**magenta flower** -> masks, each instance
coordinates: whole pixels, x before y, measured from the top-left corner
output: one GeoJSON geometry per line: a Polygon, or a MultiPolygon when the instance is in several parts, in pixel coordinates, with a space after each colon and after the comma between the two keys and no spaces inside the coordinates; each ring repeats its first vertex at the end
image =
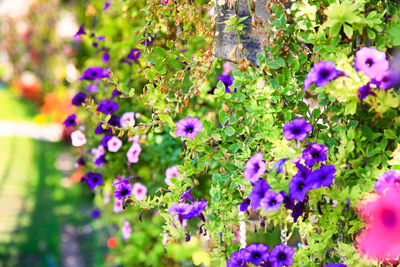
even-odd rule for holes
{"type": "Polygon", "coordinates": [[[148,188],[140,183],[135,183],[132,190],[136,200],[139,201],[141,201],[145,199],[146,197],[147,189],[148,188]]]}
{"type": "Polygon", "coordinates": [[[122,144],[122,142],[118,137],[112,136],[110,140],[108,140],[107,145],[108,150],[111,152],[116,152],[121,148],[122,144]]]}
{"type": "Polygon", "coordinates": [[[137,143],[133,143],[129,150],[127,152],[127,158],[129,163],[137,163],[139,160],[139,156],[141,152],[141,148],[139,144],[137,143]]]}
{"type": "Polygon", "coordinates": [[[122,211],[123,209],[123,204],[122,200],[120,200],[116,198],[114,198],[114,205],[113,207],[114,213],[118,213],[122,211]]]}
{"type": "Polygon", "coordinates": [[[250,181],[253,184],[257,183],[259,179],[267,170],[265,162],[263,160],[263,154],[259,153],[257,153],[251,157],[247,162],[245,166],[244,173],[244,177],[250,181]]]}
{"type": "Polygon", "coordinates": [[[292,121],[285,124],[284,123],[283,130],[283,135],[285,139],[290,140],[294,139],[298,141],[302,141],[303,140],[307,137],[308,133],[313,131],[313,128],[311,124],[307,122],[304,118],[297,118],[292,120],[292,121]]]}
{"type": "Polygon", "coordinates": [[[400,185],[400,171],[398,170],[390,170],[386,172],[385,172],[379,176],[374,186],[374,187],[378,192],[382,192],[391,187],[397,186],[400,185]]]}
{"type": "Polygon", "coordinates": [[[129,222],[130,221],[124,220],[124,223],[121,229],[122,235],[124,239],[128,239],[131,235],[132,229],[129,222]]]}
{"type": "Polygon", "coordinates": [[[188,118],[181,119],[176,125],[177,129],[176,130],[176,135],[179,137],[185,137],[190,139],[194,139],[196,137],[197,133],[203,130],[203,126],[199,119],[195,117],[186,117],[188,118]]]}
{"type": "Polygon", "coordinates": [[[376,49],[367,47],[364,47],[356,52],[356,56],[354,62],[354,66],[357,71],[361,71],[367,76],[372,79],[376,78],[383,73],[387,72],[389,69],[389,63],[386,58],[386,54],[376,49]]]}
{"type": "Polygon", "coordinates": [[[166,176],[165,181],[166,184],[169,185],[170,185],[170,179],[173,178],[177,178],[178,180],[179,176],[179,172],[177,167],[176,165],[171,167],[170,167],[166,169],[165,176],[166,176]]]}

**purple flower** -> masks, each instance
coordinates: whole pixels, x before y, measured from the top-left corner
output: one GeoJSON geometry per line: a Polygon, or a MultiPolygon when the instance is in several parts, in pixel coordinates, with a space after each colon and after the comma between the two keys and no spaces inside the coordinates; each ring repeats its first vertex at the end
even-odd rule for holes
{"type": "Polygon", "coordinates": [[[184,216],[188,215],[191,210],[192,205],[191,205],[187,203],[179,203],[174,205],[169,208],[169,213],[173,215],[178,215],[178,218],[181,224],[183,223],[184,216]]]}
{"type": "Polygon", "coordinates": [[[244,258],[244,253],[246,253],[247,248],[244,248],[232,253],[230,258],[227,262],[227,267],[243,267],[247,266],[246,261],[244,258]]]}
{"type": "Polygon", "coordinates": [[[83,103],[85,103],[86,95],[86,94],[82,92],[78,92],[73,98],[72,101],[72,105],[79,106],[83,103]]]}
{"type": "Polygon", "coordinates": [[[388,71],[385,72],[380,74],[375,78],[371,80],[371,84],[372,83],[376,85],[381,89],[387,90],[388,89],[391,87],[392,87],[392,80],[390,77],[390,72],[388,71]]]}
{"type": "Polygon", "coordinates": [[[386,172],[385,172],[379,176],[374,186],[374,187],[378,192],[382,192],[386,189],[391,188],[389,187],[400,185],[400,171],[398,170],[390,170],[386,172]]]}
{"type": "Polygon", "coordinates": [[[120,118],[117,116],[112,115],[108,121],[108,124],[115,127],[120,127],[120,118]]]}
{"type": "Polygon", "coordinates": [[[107,143],[113,136],[111,135],[107,135],[103,136],[103,137],[101,141],[101,145],[102,144],[104,148],[108,148],[107,143]]]}
{"type": "Polygon", "coordinates": [[[247,210],[250,205],[251,201],[249,198],[247,198],[240,204],[239,209],[242,213],[243,212],[247,210]]]}
{"type": "Polygon", "coordinates": [[[233,83],[233,77],[232,77],[229,75],[220,75],[218,78],[218,80],[223,82],[225,86],[225,90],[227,93],[231,93],[231,90],[229,88],[233,83]]]}
{"type": "Polygon", "coordinates": [[[336,263],[331,262],[331,263],[324,265],[324,267],[348,267],[344,264],[336,263]]]}
{"type": "Polygon", "coordinates": [[[103,123],[101,122],[100,122],[95,129],[95,134],[97,135],[109,132],[111,132],[111,129],[106,130],[102,128],[103,123]]]}
{"type": "Polygon", "coordinates": [[[100,156],[95,160],[95,164],[98,166],[100,166],[105,162],[106,162],[105,158],[105,154],[104,154],[100,156]]]}
{"type": "Polygon", "coordinates": [[[135,62],[137,62],[140,57],[141,53],[139,49],[132,49],[128,55],[127,54],[127,58],[134,61],[135,62]]]}
{"type": "Polygon", "coordinates": [[[191,193],[194,188],[192,188],[186,191],[180,196],[180,200],[184,200],[186,199],[192,202],[195,202],[195,200],[192,194],[193,193],[191,193]]]}
{"type": "Polygon", "coordinates": [[[94,209],[91,214],[91,216],[93,219],[97,219],[100,215],[100,210],[98,209],[94,209]]]}
{"type": "Polygon", "coordinates": [[[368,84],[362,86],[362,87],[359,88],[358,93],[358,97],[360,100],[364,100],[368,95],[371,95],[376,96],[376,95],[372,90],[370,86],[370,82],[366,83],[368,84]]]}
{"type": "Polygon", "coordinates": [[[120,200],[131,196],[132,188],[132,184],[131,184],[127,182],[123,182],[118,184],[117,189],[114,190],[114,194],[115,198],[119,199],[120,200]]]}
{"type": "Polygon", "coordinates": [[[270,188],[270,187],[263,179],[259,179],[257,184],[253,187],[252,191],[249,195],[248,197],[251,201],[251,209],[255,211],[256,210],[260,207],[260,202],[262,198],[263,198],[265,194],[270,188]]]}
{"type": "Polygon", "coordinates": [[[389,70],[389,63],[386,58],[386,54],[376,49],[367,47],[364,47],[356,52],[356,56],[354,62],[354,66],[357,71],[361,71],[367,76],[372,79],[377,78],[381,74],[389,70]]]}
{"type": "Polygon", "coordinates": [[[294,199],[300,202],[304,202],[305,197],[309,189],[304,178],[296,176],[295,175],[289,183],[289,193],[292,199],[294,199]]]}
{"type": "Polygon", "coordinates": [[[111,5],[111,1],[110,0],[106,0],[105,3],[104,8],[103,6],[103,10],[105,10],[109,9],[110,5],[111,5]]]}
{"type": "Polygon", "coordinates": [[[190,219],[196,217],[200,217],[202,216],[202,212],[207,205],[208,205],[207,201],[203,200],[196,202],[194,202],[191,206],[189,211],[185,216],[184,214],[184,219],[190,219]]]}
{"type": "Polygon", "coordinates": [[[123,94],[122,92],[117,90],[118,89],[114,89],[112,92],[112,98],[111,96],[112,99],[123,94]]]}
{"type": "Polygon", "coordinates": [[[87,34],[86,33],[84,29],[84,24],[83,24],[81,25],[80,26],[77,32],[74,36],[75,37],[79,37],[81,35],[87,34]]]}
{"type": "Polygon", "coordinates": [[[324,165],[319,169],[315,170],[309,174],[308,178],[307,179],[307,183],[310,187],[312,189],[323,187],[323,186],[328,187],[333,183],[334,175],[336,172],[334,165],[324,165]]]}
{"type": "Polygon", "coordinates": [[[102,56],[102,58],[103,62],[108,63],[110,59],[109,53],[106,51],[105,51],[102,56]]]}
{"type": "Polygon", "coordinates": [[[177,129],[176,130],[176,135],[179,137],[185,137],[190,139],[194,139],[196,137],[197,133],[201,131],[203,128],[203,126],[199,119],[195,117],[186,117],[188,118],[181,119],[176,125],[177,129]]]}
{"type": "Polygon", "coordinates": [[[304,211],[305,206],[304,202],[299,202],[293,206],[292,211],[292,215],[294,222],[297,222],[298,218],[298,217],[302,216],[302,215],[304,211]]]}
{"type": "Polygon", "coordinates": [[[267,191],[264,196],[261,200],[260,203],[261,207],[262,207],[267,211],[279,210],[280,206],[284,199],[284,197],[279,193],[277,193],[273,191],[267,191]]]}
{"type": "Polygon", "coordinates": [[[316,162],[321,161],[325,161],[327,158],[326,153],[329,149],[325,146],[317,143],[312,143],[312,144],[306,147],[302,154],[302,158],[305,160],[305,164],[310,167],[312,167],[316,162]]]}
{"type": "Polygon", "coordinates": [[[88,172],[85,176],[87,180],[87,182],[90,188],[93,189],[97,186],[100,185],[102,185],[102,175],[100,173],[88,172]]]}
{"type": "Polygon", "coordinates": [[[293,119],[292,121],[285,124],[284,123],[283,130],[283,135],[285,139],[290,140],[294,139],[298,141],[302,141],[303,140],[307,137],[308,133],[313,131],[313,128],[311,124],[307,122],[304,118],[296,118],[298,119],[293,119]]]}
{"type": "Polygon", "coordinates": [[[265,162],[263,160],[263,154],[259,153],[257,153],[254,155],[246,162],[244,172],[244,177],[249,180],[252,184],[255,184],[259,179],[267,170],[265,162]]]}
{"type": "Polygon", "coordinates": [[[144,41],[140,43],[147,46],[148,46],[152,44],[153,44],[154,40],[157,35],[158,34],[154,34],[154,38],[149,32],[148,34],[148,38],[144,41]]]}
{"type": "Polygon", "coordinates": [[[272,166],[271,173],[273,169],[276,169],[277,171],[277,173],[283,173],[283,170],[285,162],[289,159],[288,158],[285,158],[281,159],[274,163],[273,168],[272,166]]]}
{"type": "Polygon", "coordinates": [[[304,82],[304,91],[307,91],[310,86],[315,83],[318,87],[322,87],[326,85],[329,81],[335,80],[337,77],[345,75],[344,74],[344,72],[335,69],[335,63],[332,61],[321,61],[313,65],[304,82]]]}
{"type": "Polygon", "coordinates": [[[249,245],[243,253],[243,258],[248,262],[250,262],[256,266],[260,264],[261,262],[265,261],[269,258],[268,247],[268,246],[261,243],[254,243],[250,245],[249,245]]]}
{"type": "Polygon", "coordinates": [[[66,126],[64,127],[68,127],[73,126],[77,124],[76,121],[76,115],[74,114],[72,114],[68,116],[63,123],[66,126]]]}
{"type": "Polygon", "coordinates": [[[104,100],[100,102],[97,107],[97,111],[102,112],[106,114],[110,114],[115,111],[118,110],[118,104],[110,100],[104,100]]]}
{"type": "Polygon", "coordinates": [[[298,170],[298,171],[295,176],[296,177],[302,178],[305,179],[308,177],[309,173],[311,173],[311,169],[299,163],[297,163],[296,166],[298,170]]]}
{"type": "Polygon", "coordinates": [[[160,4],[164,5],[168,4],[169,0],[161,0],[160,3],[160,4]]]}
{"type": "Polygon", "coordinates": [[[91,84],[87,86],[86,89],[87,91],[91,93],[99,91],[98,90],[98,86],[95,84],[91,84]]]}
{"type": "Polygon", "coordinates": [[[94,80],[98,78],[109,78],[108,69],[104,69],[100,67],[96,66],[92,66],[94,67],[90,67],[84,71],[84,73],[77,79],[80,80],[84,80],[82,79],[90,80],[94,80]]]}
{"type": "Polygon", "coordinates": [[[293,264],[293,259],[294,249],[288,246],[281,244],[280,245],[276,245],[273,249],[270,254],[269,261],[271,262],[272,266],[273,267],[289,266],[293,264]]]}

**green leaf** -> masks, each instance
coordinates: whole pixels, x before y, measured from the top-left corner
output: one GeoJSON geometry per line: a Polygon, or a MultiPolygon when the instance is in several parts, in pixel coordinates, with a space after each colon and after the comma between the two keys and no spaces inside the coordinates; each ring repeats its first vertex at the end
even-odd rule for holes
{"type": "Polygon", "coordinates": [[[228,127],[225,127],[224,131],[227,136],[231,136],[235,133],[235,129],[231,126],[226,126],[228,127]]]}
{"type": "Polygon", "coordinates": [[[343,26],[344,32],[349,39],[352,38],[353,32],[353,31],[352,27],[347,24],[344,24],[343,26]]]}
{"type": "Polygon", "coordinates": [[[384,132],[384,136],[388,139],[397,139],[397,137],[393,130],[387,129],[385,129],[384,132]]]}

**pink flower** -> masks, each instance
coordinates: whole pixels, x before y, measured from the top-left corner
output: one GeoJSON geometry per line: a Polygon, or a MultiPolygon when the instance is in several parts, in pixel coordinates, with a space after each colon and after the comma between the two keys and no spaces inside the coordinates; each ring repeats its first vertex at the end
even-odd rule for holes
{"type": "Polygon", "coordinates": [[[170,185],[170,179],[173,178],[179,178],[179,174],[177,166],[176,165],[171,167],[170,167],[166,169],[165,176],[166,174],[165,183],[168,185],[170,185]]]}
{"type": "Polygon", "coordinates": [[[124,224],[122,228],[121,229],[123,238],[126,239],[128,239],[131,235],[132,229],[128,221],[126,220],[124,220],[124,224]]]}
{"type": "Polygon", "coordinates": [[[114,212],[117,213],[121,212],[123,209],[123,204],[122,200],[121,200],[114,198],[114,212]]]}
{"type": "Polygon", "coordinates": [[[133,112],[127,112],[123,114],[120,120],[121,127],[125,128],[129,127],[133,127],[135,123],[135,113],[133,112]]]}
{"type": "Polygon", "coordinates": [[[78,130],[71,133],[72,146],[79,147],[87,143],[85,142],[87,141],[85,135],[80,131],[78,130]]]}
{"type": "Polygon", "coordinates": [[[367,203],[363,203],[360,209],[360,213],[366,223],[365,228],[358,237],[356,243],[359,251],[367,257],[375,259],[393,262],[397,262],[400,254],[400,188],[396,186],[392,186],[385,192],[378,195],[367,203]]]}
{"type": "Polygon", "coordinates": [[[110,193],[107,191],[106,193],[105,191],[104,204],[108,204],[110,200],[110,193]]]}
{"type": "Polygon", "coordinates": [[[231,63],[228,61],[226,61],[223,65],[223,75],[229,75],[229,74],[232,70],[231,63]]]}
{"type": "Polygon", "coordinates": [[[133,143],[129,150],[127,152],[127,158],[129,163],[137,163],[139,160],[139,156],[141,152],[141,148],[139,144],[137,143],[133,143]]]}
{"type": "Polygon", "coordinates": [[[93,161],[95,162],[97,159],[105,154],[105,150],[103,146],[101,145],[100,144],[97,148],[93,148],[92,147],[91,152],[93,156],[93,161]]]}
{"type": "Polygon", "coordinates": [[[122,145],[122,141],[117,137],[113,136],[107,143],[108,149],[110,152],[116,152],[120,149],[122,145]]]}
{"type": "Polygon", "coordinates": [[[146,186],[143,185],[139,183],[135,183],[132,190],[136,200],[139,201],[141,201],[145,199],[146,197],[147,190],[146,186]]]}

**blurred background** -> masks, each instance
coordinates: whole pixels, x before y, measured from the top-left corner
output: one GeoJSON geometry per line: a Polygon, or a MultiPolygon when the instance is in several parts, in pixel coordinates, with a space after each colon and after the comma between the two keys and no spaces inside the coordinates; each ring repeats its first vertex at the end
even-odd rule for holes
{"type": "Polygon", "coordinates": [[[45,0],[0,0],[0,196],[0,266],[93,266],[97,262],[101,262],[104,255],[106,241],[101,240],[102,236],[94,233],[96,221],[92,219],[91,192],[79,185],[80,175],[74,172],[76,159],[68,148],[69,134],[60,123],[74,110],[71,104],[71,96],[67,89],[77,78],[78,73],[73,62],[75,48],[74,35],[78,31],[77,17],[83,10],[81,1],[45,0]]]}

